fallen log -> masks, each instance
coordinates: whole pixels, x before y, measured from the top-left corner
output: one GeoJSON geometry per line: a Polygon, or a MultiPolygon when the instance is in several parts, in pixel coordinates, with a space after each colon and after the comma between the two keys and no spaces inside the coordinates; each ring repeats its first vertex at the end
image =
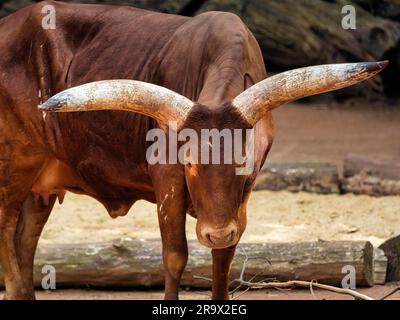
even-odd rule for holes
{"type": "Polygon", "coordinates": [[[366,171],[372,175],[381,179],[400,180],[400,162],[392,161],[386,161],[373,159],[357,154],[350,154],[345,157],[344,163],[344,169],[343,173],[344,177],[350,177],[359,174],[364,171],[366,171]]]}
{"type": "Polygon", "coordinates": [[[390,195],[400,195],[400,162],[392,161],[387,161],[371,159],[361,155],[351,154],[344,159],[344,169],[343,174],[344,178],[342,182],[342,187],[345,192],[351,192],[357,194],[366,194],[375,196],[390,195]]]}
{"type": "Polygon", "coordinates": [[[385,284],[387,275],[388,265],[388,258],[383,250],[379,248],[374,248],[374,284],[379,284],[381,285],[385,284]]]}
{"type": "MultiPolygon", "coordinates": [[[[75,287],[92,286],[107,287],[162,286],[164,279],[161,252],[161,242],[157,240],[141,240],[127,238],[106,243],[41,245],[38,249],[35,262],[34,277],[36,286],[41,286],[41,280],[45,275],[41,273],[43,265],[52,265],[56,271],[56,281],[57,287],[75,287]]],[[[357,241],[318,241],[299,243],[262,243],[240,244],[232,266],[231,280],[239,277],[245,257],[249,257],[245,278],[260,274],[253,280],[269,278],[281,281],[295,280],[316,281],[325,284],[340,286],[345,273],[341,273],[344,266],[350,265],[354,267],[356,274],[356,285],[373,286],[373,247],[369,242],[357,241]]],[[[181,284],[185,286],[204,288],[210,288],[210,283],[194,276],[211,278],[211,257],[210,250],[200,245],[195,241],[189,241],[190,254],[188,264],[185,270],[181,284]]],[[[0,274],[1,284],[3,280],[0,274]]]]}
{"type": "Polygon", "coordinates": [[[282,190],[286,190],[294,192],[303,191],[319,193],[323,194],[334,193],[338,194],[340,191],[340,184],[337,167],[335,165],[325,162],[307,162],[303,161],[281,162],[275,162],[267,161],[257,178],[256,184],[254,189],[259,190],[264,189],[276,191],[282,190]]]}

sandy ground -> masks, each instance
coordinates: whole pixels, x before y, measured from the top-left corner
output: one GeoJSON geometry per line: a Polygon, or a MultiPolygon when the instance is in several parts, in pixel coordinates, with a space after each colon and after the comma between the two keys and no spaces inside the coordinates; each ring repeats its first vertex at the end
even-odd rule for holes
{"type": "MultiPolygon", "coordinates": [[[[388,238],[400,233],[400,197],[376,197],[348,195],[319,195],[308,193],[301,193],[258,191],[252,194],[248,209],[248,227],[241,242],[279,242],[323,240],[370,240],[374,245],[378,245],[388,238]]],[[[154,238],[159,238],[159,232],[155,205],[144,201],[137,202],[126,216],[115,219],[111,219],[102,205],[88,197],[71,194],[67,194],[64,204],[56,206],[44,231],[41,243],[67,243],[106,241],[121,237],[154,238]]],[[[187,235],[189,239],[196,239],[195,226],[196,220],[188,216],[187,221],[187,235]]]]}

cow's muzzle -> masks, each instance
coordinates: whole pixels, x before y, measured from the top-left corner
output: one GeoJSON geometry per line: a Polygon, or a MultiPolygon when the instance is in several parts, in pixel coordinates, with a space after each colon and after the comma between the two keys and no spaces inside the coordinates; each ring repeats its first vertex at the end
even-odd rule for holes
{"type": "Polygon", "coordinates": [[[226,226],[215,228],[211,227],[207,225],[200,227],[200,234],[199,241],[204,245],[211,248],[216,249],[220,249],[229,247],[237,244],[238,240],[238,229],[236,223],[231,223],[226,226]]]}

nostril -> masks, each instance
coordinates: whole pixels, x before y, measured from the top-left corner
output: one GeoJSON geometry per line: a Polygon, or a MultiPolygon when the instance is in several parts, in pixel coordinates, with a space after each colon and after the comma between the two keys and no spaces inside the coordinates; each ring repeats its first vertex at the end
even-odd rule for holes
{"type": "Polygon", "coordinates": [[[217,237],[213,236],[210,234],[207,235],[207,236],[210,243],[216,244],[217,243],[221,242],[221,239],[217,237]]]}
{"type": "Polygon", "coordinates": [[[234,238],[234,236],[235,232],[233,230],[232,232],[224,236],[220,237],[212,236],[211,234],[207,234],[207,238],[209,241],[210,242],[214,244],[219,243],[227,243],[231,242],[234,238]]]}
{"type": "Polygon", "coordinates": [[[226,235],[226,236],[221,239],[222,241],[226,242],[230,242],[233,238],[233,232],[230,232],[232,233],[226,235]]]}

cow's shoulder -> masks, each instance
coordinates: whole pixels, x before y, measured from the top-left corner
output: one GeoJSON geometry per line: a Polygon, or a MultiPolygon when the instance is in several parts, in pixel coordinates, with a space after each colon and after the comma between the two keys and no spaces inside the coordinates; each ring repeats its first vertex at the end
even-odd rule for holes
{"type": "Polygon", "coordinates": [[[204,23],[208,24],[210,32],[217,33],[217,34],[232,33],[243,32],[247,34],[248,30],[242,19],[236,14],[230,12],[214,11],[208,11],[198,15],[193,18],[201,21],[202,19],[204,23]]]}
{"type": "Polygon", "coordinates": [[[195,18],[199,19],[201,18],[208,19],[214,23],[228,22],[230,23],[239,24],[243,24],[242,20],[237,14],[229,12],[219,11],[208,11],[195,16],[195,18]]]}
{"type": "Polygon", "coordinates": [[[198,15],[193,18],[202,24],[207,25],[207,34],[203,37],[214,44],[219,50],[226,49],[239,46],[245,48],[249,46],[249,41],[252,36],[250,31],[240,17],[234,13],[215,11],[209,11],[198,15]]]}

